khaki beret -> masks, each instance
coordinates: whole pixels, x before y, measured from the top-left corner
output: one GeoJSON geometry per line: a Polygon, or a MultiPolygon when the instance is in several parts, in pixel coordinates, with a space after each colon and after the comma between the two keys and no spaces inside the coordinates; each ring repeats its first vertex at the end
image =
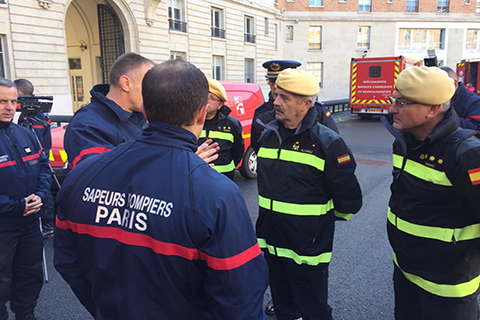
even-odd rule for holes
{"type": "Polygon", "coordinates": [[[312,76],[301,70],[295,69],[284,69],[278,76],[276,82],[277,86],[282,89],[294,94],[305,96],[313,96],[319,93],[319,84],[316,79],[312,76]]]}
{"type": "Polygon", "coordinates": [[[226,101],[228,100],[226,91],[222,84],[218,81],[214,79],[210,79],[209,77],[208,81],[209,85],[209,92],[215,95],[219,98],[224,101],[226,101]]]}
{"type": "Polygon", "coordinates": [[[450,78],[446,72],[436,67],[423,67],[410,67],[402,71],[399,75],[395,84],[395,89],[401,93],[405,97],[415,102],[428,105],[439,105],[449,100],[455,94],[455,87],[453,79],[450,78]]]}

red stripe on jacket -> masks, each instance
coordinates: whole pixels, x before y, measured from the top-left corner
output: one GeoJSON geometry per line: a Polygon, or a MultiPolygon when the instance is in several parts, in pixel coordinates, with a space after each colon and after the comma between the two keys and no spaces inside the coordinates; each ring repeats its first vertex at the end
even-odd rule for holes
{"type": "Polygon", "coordinates": [[[57,227],[63,230],[71,230],[79,234],[86,234],[98,238],[113,239],[125,244],[130,245],[149,248],[159,254],[170,256],[178,256],[190,260],[195,260],[200,259],[205,261],[209,267],[215,270],[231,270],[241,266],[258,256],[261,252],[258,243],[244,251],[234,256],[226,258],[217,258],[206,254],[194,248],[188,248],[177,244],[164,242],[155,239],[147,235],[129,232],[116,227],[95,226],[91,225],[72,222],[68,220],[59,220],[57,216],[56,223],[57,227]]]}
{"type": "Polygon", "coordinates": [[[41,148],[37,154],[35,154],[23,157],[22,158],[23,162],[25,162],[35,159],[39,158],[41,153],[44,150],[42,149],[41,148]]]}
{"type": "Polygon", "coordinates": [[[0,168],[10,166],[16,165],[16,161],[14,160],[10,161],[8,161],[6,162],[0,163],[0,168]]]}
{"type": "Polygon", "coordinates": [[[70,164],[70,168],[72,168],[76,166],[78,162],[82,159],[82,157],[88,154],[92,154],[93,153],[98,154],[109,151],[110,150],[109,148],[101,147],[92,147],[94,148],[90,148],[82,150],[78,156],[74,159],[73,164],[70,164]]]}

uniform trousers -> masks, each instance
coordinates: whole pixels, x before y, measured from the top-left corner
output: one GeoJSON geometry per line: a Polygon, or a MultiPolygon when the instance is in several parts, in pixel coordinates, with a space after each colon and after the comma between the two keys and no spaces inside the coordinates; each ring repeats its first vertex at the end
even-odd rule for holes
{"type": "Polygon", "coordinates": [[[305,264],[299,265],[290,259],[276,257],[266,252],[264,256],[267,262],[269,269],[269,273],[270,287],[277,320],[294,320],[301,316],[305,320],[332,320],[332,310],[328,303],[328,264],[321,264],[317,266],[310,266],[305,264]]]}
{"type": "Polygon", "coordinates": [[[477,300],[478,292],[463,298],[448,298],[435,295],[428,292],[406,279],[401,270],[395,264],[393,277],[395,297],[395,320],[479,320],[479,308],[477,300]]]}
{"type": "Polygon", "coordinates": [[[6,307],[7,301],[10,301],[10,308],[15,314],[17,319],[32,319],[33,314],[43,283],[43,273],[42,269],[43,251],[43,242],[42,235],[40,231],[39,220],[34,221],[21,229],[5,232],[0,232],[0,320],[4,320],[8,319],[8,315],[6,307]]]}

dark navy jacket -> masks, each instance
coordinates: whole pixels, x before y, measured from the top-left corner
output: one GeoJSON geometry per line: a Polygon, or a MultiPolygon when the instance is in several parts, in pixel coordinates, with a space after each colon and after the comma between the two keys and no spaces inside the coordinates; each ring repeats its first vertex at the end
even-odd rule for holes
{"type": "Polygon", "coordinates": [[[267,267],[254,234],[252,223],[241,192],[234,182],[211,168],[194,153],[197,148],[196,137],[190,132],[178,127],[158,122],[150,124],[139,138],[125,143],[107,152],[83,161],[69,173],[58,195],[58,214],[54,240],[56,268],[70,285],[81,302],[96,319],[265,319],[262,307],[263,295],[268,283],[267,267]]]}
{"type": "Polygon", "coordinates": [[[456,91],[451,101],[452,105],[456,112],[459,118],[460,123],[460,127],[469,129],[473,129],[480,130],[480,96],[474,93],[469,92],[464,86],[461,82],[460,82],[456,91]]]}
{"type": "Polygon", "coordinates": [[[69,167],[72,168],[76,166],[78,162],[91,155],[108,151],[112,148],[122,143],[133,139],[141,135],[142,128],[145,126],[146,120],[142,113],[136,112],[132,113],[124,110],[114,102],[106,97],[109,90],[109,85],[102,84],[94,86],[90,92],[92,97],[90,104],[78,110],[75,114],[67,128],[64,140],[64,144],[68,157],[69,167]]]}
{"type": "Polygon", "coordinates": [[[407,279],[432,294],[446,298],[462,298],[470,296],[479,289],[478,277],[480,276],[480,234],[478,230],[480,223],[480,149],[480,139],[471,137],[461,142],[455,151],[450,145],[457,141],[450,138],[458,128],[458,118],[451,107],[442,119],[422,142],[417,141],[412,134],[396,130],[393,126],[393,115],[382,116],[382,122],[395,138],[393,146],[393,181],[391,185],[392,193],[389,202],[387,228],[389,240],[393,250],[394,263],[399,267],[407,279]]]}
{"type": "Polygon", "coordinates": [[[243,158],[244,150],[244,141],[242,133],[243,131],[240,121],[230,115],[231,109],[224,105],[217,112],[214,118],[206,120],[201,134],[197,144],[200,145],[209,138],[218,143],[220,148],[217,153],[219,157],[212,162],[215,164],[214,169],[221,173],[227,174],[232,173],[243,158]]]}
{"type": "Polygon", "coordinates": [[[25,209],[25,202],[24,198],[32,194],[36,194],[45,200],[50,191],[51,174],[48,165],[48,159],[39,146],[37,141],[32,132],[27,129],[12,122],[0,122],[0,232],[9,231],[21,228],[38,219],[41,213],[41,210],[34,215],[23,217],[23,213],[25,209]]]}
{"type": "MultiPolygon", "coordinates": [[[[304,264],[312,266],[329,263],[332,252],[335,220],[348,220],[362,207],[362,196],[359,184],[354,173],[356,165],[353,155],[341,137],[331,129],[317,122],[318,117],[316,108],[311,108],[296,129],[287,134],[282,123],[275,119],[267,123],[260,138],[259,149],[254,149],[257,154],[258,170],[259,216],[256,225],[258,241],[265,253],[288,259],[299,265],[304,264]]],[[[261,121],[266,114],[259,117],[261,121]]]]}
{"type": "MultiPolygon", "coordinates": [[[[262,132],[265,124],[275,119],[275,114],[274,107],[273,103],[275,99],[273,97],[270,91],[269,96],[269,100],[256,108],[252,122],[251,131],[251,145],[254,150],[259,148],[259,139],[262,132]],[[262,117],[262,122],[257,121],[261,115],[262,117]]],[[[321,103],[315,101],[315,107],[317,111],[317,122],[321,123],[331,129],[337,133],[339,133],[338,128],[328,109],[324,107],[321,103]]]]}

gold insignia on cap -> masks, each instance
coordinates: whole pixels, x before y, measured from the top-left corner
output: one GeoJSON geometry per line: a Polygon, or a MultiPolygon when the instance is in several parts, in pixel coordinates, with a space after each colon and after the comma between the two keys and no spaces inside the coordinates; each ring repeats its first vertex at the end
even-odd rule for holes
{"type": "Polygon", "coordinates": [[[272,70],[273,71],[279,71],[280,69],[280,65],[277,63],[272,63],[270,66],[270,67],[272,70]]]}

